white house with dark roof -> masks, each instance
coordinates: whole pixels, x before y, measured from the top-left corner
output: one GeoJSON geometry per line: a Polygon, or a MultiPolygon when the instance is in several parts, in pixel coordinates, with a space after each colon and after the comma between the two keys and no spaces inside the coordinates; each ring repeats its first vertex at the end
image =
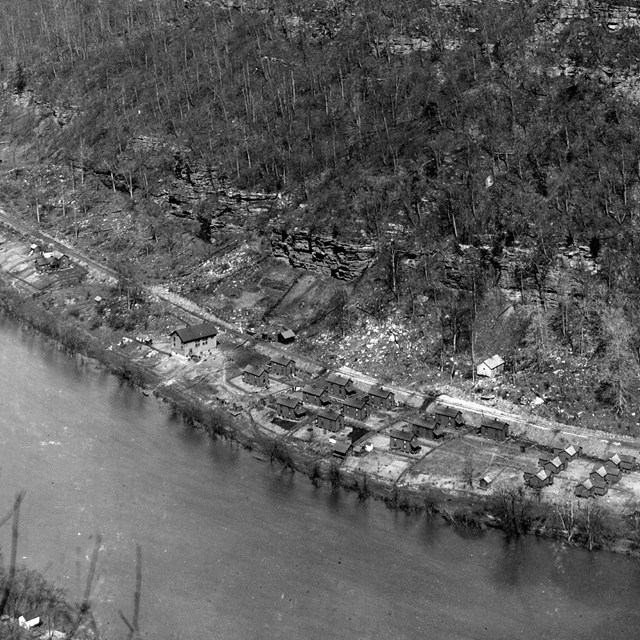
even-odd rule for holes
{"type": "Polygon", "coordinates": [[[216,338],[218,331],[216,326],[212,323],[204,323],[198,325],[190,326],[175,330],[170,334],[171,344],[171,350],[186,356],[196,355],[205,351],[215,348],[217,343],[216,338]]]}

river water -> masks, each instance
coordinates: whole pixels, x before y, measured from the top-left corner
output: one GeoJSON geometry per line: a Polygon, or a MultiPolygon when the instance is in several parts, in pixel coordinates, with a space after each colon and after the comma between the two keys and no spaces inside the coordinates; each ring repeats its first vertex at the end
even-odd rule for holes
{"type": "MultiPolygon", "coordinates": [[[[565,548],[562,544],[529,539],[509,545],[494,531],[477,538],[462,538],[441,521],[392,513],[377,502],[359,503],[353,495],[314,488],[304,477],[286,475],[228,443],[214,442],[181,426],[156,401],[120,385],[115,378],[66,357],[46,342],[9,323],[0,322],[0,513],[8,510],[17,491],[25,489],[18,556],[79,599],[83,591],[96,532],[103,537],[92,598],[104,638],[111,640],[127,637],[119,612],[131,619],[135,586],[135,545],[142,546],[141,637],[159,639],[360,639],[607,638],[640,636],[640,563],[629,558],[565,548]]],[[[0,546],[8,556],[11,527],[0,528],[0,546]]]]}

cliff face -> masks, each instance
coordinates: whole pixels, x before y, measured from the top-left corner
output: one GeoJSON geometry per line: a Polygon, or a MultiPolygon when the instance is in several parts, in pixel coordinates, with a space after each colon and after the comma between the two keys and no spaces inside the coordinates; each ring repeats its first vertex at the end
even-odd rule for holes
{"type": "Polygon", "coordinates": [[[374,262],[376,253],[374,245],[369,244],[358,244],[341,241],[327,235],[312,234],[304,230],[297,230],[290,232],[283,230],[273,230],[271,237],[271,246],[274,257],[286,258],[293,267],[306,269],[339,279],[349,281],[357,279],[374,262]]]}
{"type": "Polygon", "coordinates": [[[591,2],[588,0],[563,0],[560,4],[558,16],[559,20],[564,21],[579,19],[594,18],[600,22],[609,29],[613,31],[628,27],[635,27],[640,25],[640,7],[627,4],[612,2],[591,2]]]}

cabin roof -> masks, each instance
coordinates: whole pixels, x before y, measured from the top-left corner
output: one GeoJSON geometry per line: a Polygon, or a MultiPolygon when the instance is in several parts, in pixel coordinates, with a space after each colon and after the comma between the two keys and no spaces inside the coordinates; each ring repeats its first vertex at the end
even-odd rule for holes
{"type": "Polygon", "coordinates": [[[444,405],[436,404],[433,412],[437,415],[441,415],[454,418],[458,416],[461,412],[458,409],[444,405]]]}
{"type": "Polygon", "coordinates": [[[335,373],[331,373],[326,377],[326,381],[333,384],[340,386],[346,386],[352,384],[352,380],[344,377],[339,374],[335,373]]]}
{"type": "Polygon", "coordinates": [[[354,397],[350,398],[346,398],[343,402],[343,405],[346,406],[358,409],[363,409],[366,405],[366,399],[361,397],[354,397]]]}
{"type": "Polygon", "coordinates": [[[323,388],[312,385],[306,385],[303,389],[303,393],[319,397],[325,393],[327,391],[323,388]]]}
{"type": "Polygon", "coordinates": [[[285,406],[294,410],[301,402],[298,398],[288,397],[282,397],[277,400],[277,405],[285,406]]]}
{"type": "Polygon", "coordinates": [[[218,333],[216,326],[212,323],[204,323],[199,325],[190,326],[174,330],[171,335],[177,334],[180,339],[183,343],[191,342],[197,340],[214,336],[218,333]]]}
{"type": "Polygon", "coordinates": [[[406,441],[411,441],[416,435],[410,430],[406,428],[397,428],[390,431],[390,436],[394,438],[406,441]]]}
{"type": "Polygon", "coordinates": [[[487,417],[482,419],[481,426],[496,429],[503,430],[508,427],[508,423],[501,421],[494,417],[487,417]]]}
{"type": "Polygon", "coordinates": [[[490,368],[490,369],[494,369],[502,365],[506,362],[497,354],[496,354],[491,357],[484,360],[482,364],[483,364],[490,368]]]}
{"type": "Polygon", "coordinates": [[[369,395],[376,397],[385,399],[394,393],[390,391],[377,386],[373,386],[368,391],[369,395]]]}
{"type": "Polygon", "coordinates": [[[290,329],[286,329],[282,331],[280,331],[278,335],[284,339],[295,339],[295,333],[290,329]]]}
{"type": "Polygon", "coordinates": [[[283,366],[287,366],[291,363],[295,363],[295,360],[289,357],[281,355],[277,355],[279,356],[275,356],[271,357],[270,362],[273,363],[283,366]]]}
{"type": "Polygon", "coordinates": [[[328,409],[322,409],[317,413],[318,417],[329,420],[335,422],[342,416],[340,414],[328,409]]]}
{"type": "Polygon", "coordinates": [[[260,366],[246,365],[243,371],[246,373],[249,373],[256,376],[260,376],[264,373],[267,373],[267,370],[264,365],[260,366]]]}
{"type": "Polygon", "coordinates": [[[339,441],[334,444],[333,451],[335,452],[344,455],[348,452],[352,445],[350,441],[339,441]]]}

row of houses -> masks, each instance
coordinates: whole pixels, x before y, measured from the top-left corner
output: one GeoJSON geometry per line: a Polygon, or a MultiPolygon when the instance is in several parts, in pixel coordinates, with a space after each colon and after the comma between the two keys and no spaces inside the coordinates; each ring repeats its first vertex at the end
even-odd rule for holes
{"type": "Polygon", "coordinates": [[[603,463],[596,465],[590,474],[589,477],[576,485],[574,492],[577,497],[586,498],[606,495],[610,485],[615,484],[620,481],[623,473],[628,473],[632,471],[635,465],[635,457],[628,455],[616,453],[603,463]]]}
{"type": "Polygon", "coordinates": [[[538,472],[524,471],[524,480],[526,485],[532,488],[537,489],[553,484],[554,476],[566,469],[570,462],[580,456],[583,448],[570,445],[564,448],[554,448],[552,453],[542,453],[538,460],[538,464],[541,468],[538,472]]]}

